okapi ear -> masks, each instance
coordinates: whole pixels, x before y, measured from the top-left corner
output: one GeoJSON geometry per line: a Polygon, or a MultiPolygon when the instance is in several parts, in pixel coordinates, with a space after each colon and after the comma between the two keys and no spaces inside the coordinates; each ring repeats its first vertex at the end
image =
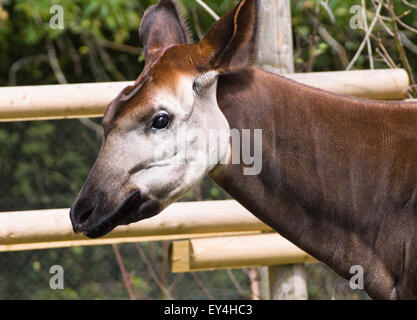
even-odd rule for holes
{"type": "Polygon", "coordinates": [[[169,46],[177,44],[186,44],[191,42],[191,36],[187,26],[184,21],[182,14],[176,5],[173,0],[161,0],[159,4],[149,7],[146,11],[143,17],[139,30],[139,34],[143,44],[146,64],[150,62],[153,54],[160,49],[163,49],[169,46]]]}
{"type": "Polygon", "coordinates": [[[208,71],[206,68],[217,71],[221,73],[228,72],[248,67],[254,63],[256,59],[259,24],[259,0],[242,0],[235,8],[230,11],[214,24],[200,44],[201,54],[209,56],[210,66],[203,67],[203,70],[208,71]]]}

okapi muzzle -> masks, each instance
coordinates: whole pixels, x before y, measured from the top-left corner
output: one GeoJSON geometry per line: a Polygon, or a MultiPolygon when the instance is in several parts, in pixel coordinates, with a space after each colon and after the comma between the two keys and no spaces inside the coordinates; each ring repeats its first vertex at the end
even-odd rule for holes
{"type": "Polygon", "coordinates": [[[128,168],[116,168],[107,166],[102,163],[105,158],[100,151],[99,156],[88,177],[86,182],[73,205],[70,212],[70,216],[74,231],[77,233],[83,233],[91,238],[95,238],[103,236],[119,225],[126,225],[136,221],[151,217],[159,212],[159,202],[147,196],[136,186],[129,182],[130,176],[128,168]]]}

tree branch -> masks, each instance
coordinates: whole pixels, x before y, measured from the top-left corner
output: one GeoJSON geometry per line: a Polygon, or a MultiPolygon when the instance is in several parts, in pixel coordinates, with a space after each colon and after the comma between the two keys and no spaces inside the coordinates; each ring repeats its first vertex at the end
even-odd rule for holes
{"type": "Polygon", "coordinates": [[[227,269],[226,271],[229,278],[237,291],[242,297],[246,297],[247,296],[237,280],[234,275],[231,269],[227,269]]]}
{"type": "Polygon", "coordinates": [[[135,300],[135,297],[133,292],[131,286],[130,280],[124,266],[123,260],[119,250],[118,246],[114,244],[112,244],[113,251],[115,255],[120,271],[122,275],[123,281],[128,294],[130,300],[135,300]]]}
{"type": "Polygon", "coordinates": [[[417,11],[417,5],[412,4],[405,0],[402,0],[402,3],[409,7],[413,9],[416,9],[417,11]]]}
{"type": "Polygon", "coordinates": [[[403,45],[401,41],[401,38],[397,22],[397,17],[395,13],[395,9],[392,0],[388,0],[388,12],[391,18],[391,25],[393,30],[394,38],[395,43],[403,66],[407,73],[409,77],[411,85],[411,90],[417,98],[417,90],[415,87],[416,82],[415,82],[412,70],[403,45]]]}
{"type": "Polygon", "coordinates": [[[9,70],[9,85],[14,86],[17,84],[17,73],[23,66],[27,64],[32,63],[38,64],[44,62],[49,62],[49,59],[47,55],[43,54],[39,55],[33,56],[27,56],[19,59],[15,62],[14,62],[9,70]]]}
{"type": "Polygon", "coordinates": [[[151,276],[152,278],[163,293],[163,295],[169,299],[173,299],[173,297],[170,291],[167,287],[163,285],[159,278],[157,277],[156,272],[147,256],[142,248],[138,243],[134,243],[134,245],[136,249],[141,257],[142,261],[144,262],[147,267],[148,272],[151,276]]]}
{"type": "Polygon", "coordinates": [[[96,42],[100,45],[109,49],[126,53],[134,55],[140,55],[144,49],[124,44],[121,44],[107,40],[108,39],[100,39],[96,42]]]}
{"type": "Polygon", "coordinates": [[[376,11],[376,14],[367,32],[366,33],[365,37],[359,47],[355,55],[351,61],[346,69],[346,70],[350,70],[356,62],[359,57],[361,54],[364,48],[367,43],[370,36],[378,20],[378,15],[379,15],[382,8],[382,2],[379,2],[379,4],[376,11]]]}
{"type": "MultiPolygon", "coordinates": [[[[370,37],[368,37],[367,42],[368,58],[369,56],[370,69],[374,69],[374,64],[372,52],[372,45],[370,39],[370,37]]],[[[365,33],[367,33],[368,29],[367,16],[366,11],[367,13],[365,0],[362,0],[362,12],[364,23],[365,33]]]]}
{"type": "Polygon", "coordinates": [[[201,0],[195,0],[202,8],[212,16],[215,20],[219,20],[220,18],[206,3],[201,0]]]}
{"type": "Polygon", "coordinates": [[[195,281],[199,287],[207,297],[210,300],[215,300],[215,299],[210,293],[208,290],[201,281],[197,274],[194,272],[193,271],[192,275],[195,281]]]}

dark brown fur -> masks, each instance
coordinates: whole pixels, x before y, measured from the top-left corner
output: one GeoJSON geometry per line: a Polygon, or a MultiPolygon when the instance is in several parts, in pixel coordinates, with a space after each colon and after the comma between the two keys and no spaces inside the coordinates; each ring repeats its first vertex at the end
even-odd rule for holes
{"type": "Polygon", "coordinates": [[[263,129],[263,170],[259,176],[244,176],[240,166],[232,165],[218,167],[211,175],[214,180],[255,215],[298,246],[335,270],[347,279],[353,276],[349,273],[350,266],[361,265],[365,271],[365,288],[372,297],[381,299],[398,298],[417,298],[417,195],[417,105],[413,103],[385,103],[340,96],[302,85],[253,67],[233,75],[225,75],[220,78],[218,88],[218,101],[232,128],[263,129]]]}

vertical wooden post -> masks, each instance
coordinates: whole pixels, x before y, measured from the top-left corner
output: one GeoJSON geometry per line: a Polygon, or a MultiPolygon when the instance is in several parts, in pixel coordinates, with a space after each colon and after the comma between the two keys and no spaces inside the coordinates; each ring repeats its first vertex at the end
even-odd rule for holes
{"type": "MultiPolygon", "coordinates": [[[[294,68],[293,47],[290,0],[261,0],[261,12],[262,23],[260,29],[259,49],[257,63],[261,67],[271,72],[282,73],[294,73],[294,68]]],[[[304,265],[286,265],[278,266],[262,267],[260,271],[261,277],[261,294],[263,299],[301,300],[308,298],[306,277],[304,265]],[[269,296],[265,293],[269,285],[269,296]],[[269,283],[265,281],[265,277],[269,277],[269,283]]]]}
{"type": "Polygon", "coordinates": [[[271,298],[270,292],[269,275],[269,267],[267,266],[264,266],[260,267],[258,272],[259,274],[260,280],[259,284],[260,298],[262,300],[270,300],[271,298]]]}
{"type": "Polygon", "coordinates": [[[259,36],[259,49],[257,62],[259,66],[271,72],[284,73],[294,73],[294,68],[293,47],[292,32],[291,15],[290,0],[261,0],[260,17],[261,15],[261,24],[259,36]]]}
{"type": "Polygon", "coordinates": [[[295,265],[271,266],[269,267],[270,297],[273,300],[304,300],[308,299],[307,286],[305,268],[303,264],[295,265]]]}

